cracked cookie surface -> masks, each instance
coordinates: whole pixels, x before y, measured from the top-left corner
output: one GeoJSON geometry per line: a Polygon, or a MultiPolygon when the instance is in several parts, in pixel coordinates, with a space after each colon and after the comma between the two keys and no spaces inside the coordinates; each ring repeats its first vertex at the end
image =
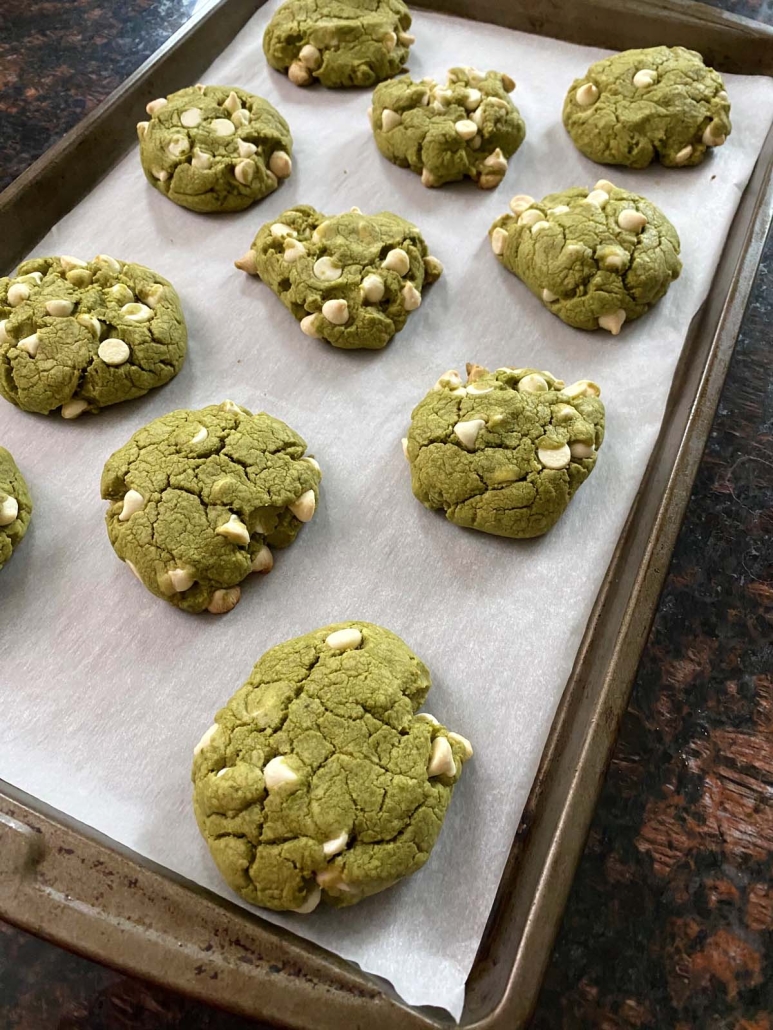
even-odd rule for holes
{"type": "Polygon", "coordinates": [[[413,494],[429,509],[440,509],[456,525],[510,538],[528,538],[543,535],[559,520],[577,490],[592,472],[604,435],[604,410],[598,385],[584,379],[568,386],[547,372],[530,369],[499,368],[495,372],[469,363],[466,386],[455,369],[445,373],[412,413],[411,425],[402,446],[410,465],[413,494]]]}
{"type": "Polygon", "coordinates": [[[28,528],[32,513],[32,500],[26,483],[10,452],[6,449],[0,446],[0,570],[4,567],[23,538],[28,528]]]}
{"type": "Polygon", "coordinates": [[[708,149],[723,145],[731,131],[729,98],[720,74],[705,65],[700,54],[682,47],[657,47],[628,50],[592,64],[584,77],[573,82],[564,101],[563,122],[576,147],[594,162],[643,168],[655,160],[668,167],[694,166],[702,162],[708,149]]]}
{"type": "Polygon", "coordinates": [[[439,278],[443,266],[429,252],[417,227],[389,211],[369,216],[354,208],[346,214],[328,217],[308,205],[300,205],[287,210],[259,230],[250,250],[234,264],[239,268],[262,279],[296,317],[304,334],[343,349],[381,349],[404,327],[410,312],[420,307],[423,287],[439,278]]]}
{"type": "Polygon", "coordinates": [[[528,195],[518,195],[510,201],[511,214],[500,217],[488,231],[492,248],[499,261],[523,281],[551,312],[573,327],[590,330],[602,328],[617,336],[624,322],[640,317],[665,294],[681,271],[679,237],[673,225],[659,209],[647,199],[614,186],[607,180],[599,180],[592,191],[577,187],[548,195],[538,202],[528,195]]]}
{"type": "Polygon", "coordinates": [[[237,87],[197,85],[152,101],[146,107],[151,120],[138,122],[137,129],[140,145],[140,160],[147,179],[156,189],[178,205],[197,212],[225,212],[242,210],[274,191],[280,180],[288,177],[292,170],[292,139],[288,123],[268,101],[237,87]]]}
{"type": "Polygon", "coordinates": [[[330,88],[371,86],[396,74],[407,61],[410,47],[416,40],[407,31],[411,24],[411,15],[402,0],[358,0],[352,3],[341,0],[290,0],[276,11],[263,34],[263,49],[268,62],[273,68],[286,73],[294,85],[305,86],[317,81],[330,88]]]}
{"type": "Polygon", "coordinates": [[[252,572],[268,573],[274,565],[271,549],[288,547],[315,512],[321,475],[317,461],[305,456],[306,442],[287,425],[265,413],[254,414],[230,401],[196,410],[176,410],[147,424],[107,460],[101,477],[101,496],[111,503],[106,515],[108,535],[116,553],[151,592],[185,611],[222,613],[231,610],[240,599],[239,583],[252,572]]]}
{"type": "Polygon", "coordinates": [[[381,153],[394,164],[409,168],[421,176],[423,185],[433,187],[470,176],[481,189],[496,188],[507,172],[508,160],[516,151],[525,137],[524,121],[508,95],[516,86],[509,76],[493,71],[482,73],[471,67],[456,67],[449,71],[447,84],[442,88],[432,78],[415,82],[408,76],[377,85],[369,114],[376,143],[381,153]]]}
{"type": "Polygon", "coordinates": [[[193,752],[194,808],[199,828],[226,883],[251,903],[276,910],[312,911],[322,898],[335,906],[349,906],[422,868],[438,837],[454,786],[473,748],[464,737],[448,731],[430,715],[416,715],[430,688],[430,672],[401,639],[388,630],[364,621],[333,624],[273,647],[260,658],[247,681],[220,712],[193,752]]]}
{"type": "Polygon", "coordinates": [[[0,394],[25,411],[47,414],[59,408],[64,418],[75,418],[85,411],[98,412],[102,407],[139,397],[171,380],[183,365],[188,335],[178,296],[171,283],[148,268],[100,254],[91,263],[69,256],[34,258],[22,263],[13,277],[0,278],[0,394]]]}

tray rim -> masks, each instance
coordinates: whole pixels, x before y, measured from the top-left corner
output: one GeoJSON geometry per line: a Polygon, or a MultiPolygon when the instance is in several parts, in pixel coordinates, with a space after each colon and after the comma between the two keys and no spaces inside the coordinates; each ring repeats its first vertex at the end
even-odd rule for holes
{"type": "MultiPolygon", "coordinates": [[[[0,916],[81,953],[156,982],[254,1017],[284,1019],[289,1026],[336,1027],[344,1011],[384,1028],[447,1026],[451,1018],[442,1012],[409,1008],[387,985],[349,963],[151,862],[0,781],[0,916]],[[264,1002],[259,1013],[247,995],[246,1006],[233,1003],[234,982],[244,979],[245,962],[234,968],[233,942],[215,949],[225,992],[197,982],[185,965],[168,961],[180,941],[165,940],[166,967],[143,961],[131,935],[148,929],[70,893],[56,892],[51,882],[68,881],[71,844],[103,865],[131,863],[155,890],[168,884],[176,907],[205,906],[210,915],[226,912],[230,923],[249,931],[254,973],[249,982],[264,1002]],[[298,968],[312,968],[313,986],[299,987],[298,968]],[[110,948],[99,930],[99,917],[109,925],[110,948]],[[282,965],[264,960],[273,943],[282,965]],[[331,1019],[319,1020],[323,996],[331,1019]],[[85,926],[92,926],[92,940],[81,937],[85,926]],[[314,1006],[315,1022],[308,1023],[308,1005],[314,1006]],[[49,910],[56,900],[61,911],[52,918],[49,910]],[[286,998],[292,982],[295,997],[286,998]],[[359,1010],[363,997],[368,1013],[359,1010]]],[[[742,201],[748,228],[736,251],[727,295],[698,313],[690,337],[700,333],[710,313],[717,319],[704,366],[677,370],[672,393],[691,383],[695,391],[674,463],[666,478],[644,554],[633,581],[629,607],[640,598],[640,613],[626,611],[589,728],[600,747],[590,756],[586,748],[564,804],[577,816],[570,840],[565,818],[552,836],[543,873],[536,879],[534,897],[499,1001],[483,1005],[461,1025],[489,1030],[522,1027],[534,1004],[579,857],[652,618],[714,414],[773,213],[773,129],[766,142],[767,162],[758,194],[752,196],[748,187],[742,201]]],[[[212,27],[212,19],[231,12],[235,24],[251,15],[265,0],[220,0],[198,12],[110,96],[0,194],[0,226],[7,224],[51,176],[60,176],[85,139],[96,134],[131,96],[131,104],[177,87],[165,87],[162,69],[212,27]]],[[[609,599],[610,574],[634,525],[663,439],[661,433],[605,579],[553,725],[526,812],[533,818],[526,836],[520,829],[513,847],[521,863],[527,860],[540,824],[531,797],[551,788],[549,762],[567,714],[566,695],[577,694],[592,635],[609,599]]],[[[753,21],[681,0],[624,4],[626,8],[688,21],[704,18],[721,40],[728,28],[747,42],[751,38],[773,47],[773,29],[753,21]]],[[[580,0],[572,6],[596,13],[620,8],[625,0],[580,0]]],[[[452,14],[470,0],[424,0],[422,6],[452,14]]],[[[113,166],[134,139],[114,134],[113,166]]],[[[486,948],[488,928],[470,979],[493,958],[486,948]]],[[[497,0],[483,0],[473,9],[478,20],[498,8],[497,0]]],[[[0,269],[8,264],[7,233],[0,232],[0,269]]],[[[511,0],[507,13],[527,17],[522,0],[511,0]]],[[[509,915],[498,897],[489,921],[509,915]]],[[[36,241],[12,242],[25,253],[36,241]]],[[[773,72],[773,54],[765,51],[773,72]]],[[[87,185],[91,189],[103,172],[87,185]]]]}

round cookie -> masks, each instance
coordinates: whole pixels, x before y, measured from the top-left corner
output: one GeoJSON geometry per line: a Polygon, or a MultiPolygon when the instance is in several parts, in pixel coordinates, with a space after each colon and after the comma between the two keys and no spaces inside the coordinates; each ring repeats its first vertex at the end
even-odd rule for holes
{"type": "Polygon", "coordinates": [[[4,567],[15,549],[24,537],[30,522],[32,511],[32,500],[25,481],[12,456],[8,450],[0,446],[0,570],[4,567]]]}
{"type": "Polygon", "coordinates": [[[459,67],[449,70],[447,84],[441,88],[432,78],[415,82],[408,76],[380,84],[374,92],[369,117],[378,148],[387,159],[401,167],[407,167],[419,174],[425,186],[433,187],[470,176],[481,189],[498,187],[507,170],[507,160],[520,146],[525,136],[524,122],[508,95],[516,86],[508,75],[491,71],[484,74],[471,67],[459,67]]]}
{"type": "Polygon", "coordinates": [[[428,508],[444,510],[447,519],[457,525],[511,538],[532,538],[546,533],[559,519],[577,490],[592,472],[604,435],[604,410],[598,385],[584,379],[567,387],[548,372],[531,369],[499,368],[495,372],[469,363],[467,385],[454,370],[445,373],[412,413],[411,426],[402,447],[410,464],[413,494],[428,508]]]}
{"type": "Polygon", "coordinates": [[[305,86],[317,80],[329,88],[371,86],[398,73],[408,59],[409,49],[416,39],[406,31],[411,26],[411,15],[402,0],[289,0],[276,11],[264,33],[263,48],[268,64],[286,74],[295,85],[305,86]]]}
{"type": "Polygon", "coordinates": [[[250,250],[234,264],[239,268],[262,279],[298,319],[303,333],[344,349],[381,349],[403,328],[410,313],[421,305],[423,285],[435,281],[442,272],[442,264],[430,254],[418,228],[390,211],[370,216],[353,207],[349,213],[328,217],[308,205],[300,205],[287,210],[259,230],[250,250]]]}
{"type": "Polygon", "coordinates": [[[177,410],[155,420],[136,432],[106,463],[101,478],[101,497],[111,502],[106,517],[109,538],[116,553],[151,592],[186,612],[229,612],[240,600],[240,582],[252,572],[268,573],[273,568],[272,548],[285,548],[294,541],[303,524],[311,520],[316,508],[321,471],[315,459],[304,456],[306,445],[302,438],[284,423],[265,413],[254,414],[230,401],[196,410],[177,410]]]}
{"type": "Polygon", "coordinates": [[[194,809],[198,824],[225,882],[249,902],[270,909],[310,913],[323,898],[335,907],[349,906],[419,870],[427,860],[439,834],[456,783],[473,750],[468,740],[447,730],[428,714],[415,715],[431,687],[428,669],[394,633],[365,621],[333,624],[273,647],[260,658],[248,679],[216,717],[193,752],[194,809]]]}
{"type": "Polygon", "coordinates": [[[196,85],[155,100],[146,105],[150,120],[137,123],[141,163],[148,181],[158,190],[178,205],[197,212],[213,213],[243,210],[274,191],[280,179],[288,178],[292,170],[292,139],[287,122],[269,102],[237,87],[196,85]]]}
{"type": "Polygon", "coordinates": [[[577,187],[545,196],[540,202],[527,195],[518,195],[509,202],[513,214],[500,217],[489,230],[492,248],[501,263],[521,279],[551,312],[570,325],[587,330],[602,328],[617,336],[624,322],[638,318],[663,296],[681,271],[679,234],[663,213],[645,198],[614,186],[607,180],[599,180],[592,191],[577,187]]]}
{"type": "Polygon", "coordinates": [[[23,410],[46,414],[60,408],[63,418],[72,419],[86,411],[97,412],[103,407],[140,396],[172,379],[181,368],[186,354],[187,332],[177,293],[168,281],[142,265],[120,261],[107,255],[98,255],[90,263],[71,256],[33,258],[23,263],[12,277],[0,278],[0,394],[23,410]]]}
{"type": "Polygon", "coordinates": [[[729,100],[722,78],[714,69],[706,67],[700,54],[682,47],[657,47],[627,50],[594,63],[583,78],[574,81],[567,94],[563,109],[563,122],[576,147],[594,162],[643,168],[655,160],[668,167],[694,166],[702,162],[708,149],[722,145],[731,131],[729,100]]]}

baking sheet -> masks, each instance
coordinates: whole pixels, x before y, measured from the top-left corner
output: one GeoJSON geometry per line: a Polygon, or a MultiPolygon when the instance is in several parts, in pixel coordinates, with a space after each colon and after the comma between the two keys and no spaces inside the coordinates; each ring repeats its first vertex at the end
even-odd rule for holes
{"type": "Polygon", "coordinates": [[[411,73],[441,77],[460,62],[509,71],[519,82],[514,98],[527,123],[527,138],[499,191],[482,192],[464,183],[429,192],[415,176],[380,158],[367,123],[368,92],[300,90],[265,65],[259,41],[275,2],[256,15],[202,81],[239,84],[274,101],[290,122],[295,141],[294,174],[273,196],[239,216],[199,216],[176,208],[146,184],[134,152],[36,248],[36,253],[112,254],[146,263],[171,279],[181,294],[190,332],[190,356],[181,374],[161,392],[74,423],[22,414],[8,405],[0,406],[0,442],[13,451],[29,482],[37,508],[28,537],[0,579],[0,776],[150,858],[227,896],[192,819],[188,776],[192,746],[267,646],[342,618],[376,620],[400,634],[430,666],[434,683],[426,708],[476,745],[430,863],[411,880],[348,911],[271,918],[389,980],[409,1003],[439,1005],[459,1016],[469,971],[546,737],[595,596],[658,433],[669,385],[689,321],[705,296],[730,222],[773,116],[773,81],[727,75],[735,130],[728,143],[696,170],[635,172],[597,167],[575,152],[559,121],[566,85],[604,52],[417,11],[411,73]],[[321,505],[293,548],[278,554],[274,572],[244,585],[241,604],[224,618],[186,616],[150,596],[115,558],[104,530],[98,479],[105,459],[140,425],[176,407],[197,407],[227,398],[283,418],[304,435],[324,470],[321,505]],[[441,372],[471,360],[487,365],[536,365],[569,381],[587,377],[601,383],[609,430],[596,469],[556,528],[540,541],[512,542],[460,530],[415,502],[400,445],[411,409],[441,372]],[[591,185],[602,175],[647,195],[670,215],[682,238],[685,272],[654,311],[617,337],[574,331],[550,315],[491,255],[485,232],[515,192],[541,194],[575,184],[591,185]],[[295,203],[312,203],[325,212],[392,209],[417,223],[446,270],[401,334],[381,353],[343,353],[306,337],[269,289],[232,268],[261,223],[295,203]]]}

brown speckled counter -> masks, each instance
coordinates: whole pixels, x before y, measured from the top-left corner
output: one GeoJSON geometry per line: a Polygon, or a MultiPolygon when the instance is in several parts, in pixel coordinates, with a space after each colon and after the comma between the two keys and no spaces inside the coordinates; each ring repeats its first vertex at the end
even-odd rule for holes
{"type": "MultiPolygon", "coordinates": [[[[534,1030],[773,1030],[773,330],[773,241],[770,237],[632,697],[535,1017],[534,1030]]],[[[0,187],[6,185],[116,86],[182,24],[195,5],[191,0],[7,0],[0,7],[0,187]]],[[[0,1030],[108,1030],[150,1028],[237,1030],[255,1025],[107,970],[0,923],[0,1030]]],[[[773,0],[724,0],[716,6],[773,23],[773,0]]]]}

